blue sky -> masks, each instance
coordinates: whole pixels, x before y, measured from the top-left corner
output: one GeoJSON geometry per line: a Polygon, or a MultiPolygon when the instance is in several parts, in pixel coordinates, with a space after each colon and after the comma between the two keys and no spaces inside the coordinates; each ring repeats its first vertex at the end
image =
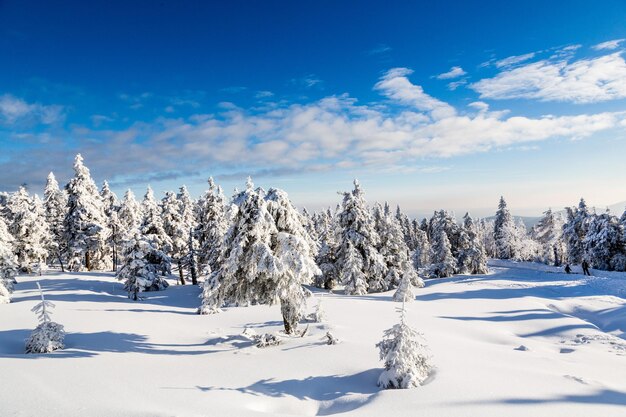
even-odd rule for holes
{"type": "Polygon", "coordinates": [[[285,188],[296,204],[316,209],[339,202],[337,191],[349,189],[355,176],[363,183],[369,200],[388,200],[419,216],[441,207],[484,215],[494,210],[499,196],[504,195],[515,213],[532,214],[574,203],[581,195],[599,207],[626,200],[626,53],[626,4],[622,1],[503,2],[233,1],[226,2],[114,1],[8,1],[0,2],[0,171],[0,190],[13,190],[23,182],[39,193],[48,171],[54,171],[62,183],[70,177],[73,156],[81,151],[96,180],[109,179],[118,195],[130,187],[140,195],[149,183],[158,194],[184,183],[197,196],[204,190],[206,178],[212,174],[228,193],[251,175],[257,184],[285,188]]]}

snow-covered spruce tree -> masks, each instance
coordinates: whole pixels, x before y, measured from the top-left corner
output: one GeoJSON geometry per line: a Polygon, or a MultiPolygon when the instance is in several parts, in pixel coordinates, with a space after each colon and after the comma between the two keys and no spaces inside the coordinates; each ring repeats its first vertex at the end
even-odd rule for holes
{"type": "Polygon", "coordinates": [[[615,216],[611,215],[608,211],[599,215],[592,215],[588,224],[586,235],[582,242],[585,255],[593,268],[604,270],[624,270],[623,266],[625,253],[625,243],[623,239],[623,227],[615,216]]]}
{"type": "Polygon", "coordinates": [[[475,223],[477,233],[478,237],[482,244],[485,250],[487,257],[496,258],[496,249],[494,237],[494,221],[483,218],[476,222],[475,223]]]}
{"type": "Polygon", "coordinates": [[[307,209],[303,208],[301,216],[303,226],[305,230],[312,240],[316,242],[319,241],[319,236],[318,236],[313,217],[307,209]]]}
{"type": "Polygon", "coordinates": [[[193,285],[198,285],[198,263],[197,265],[198,252],[195,247],[194,229],[190,228],[188,235],[188,243],[187,252],[183,260],[183,266],[188,272],[188,277],[190,278],[193,285]]]}
{"type": "Polygon", "coordinates": [[[206,280],[202,296],[203,301],[199,310],[200,314],[217,312],[224,302],[240,305],[252,303],[269,304],[280,302],[286,334],[294,332],[298,321],[303,313],[305,299],[302,284],[309,282],[319,271],[315,264],[309,238],[303,227],[300,215],[291,203],[284,191],[272,189],[266,194],[262,188],[255,189],[249,178],[246,190],[237,194],[232,203],[237,207],[233,217],[233,222],[226,236],[224,259],[221,268],[216,271],[206,280]]]}
{"type": "Polygon", "coordinates": [[[384,287],[379,290],[382,291],[398,287],[404,271],[405,265],[409,263],[409,251],[401,225],[395,216],[390,211],[388,204],[386,202],[377,225],[377,232],[380,238],[379,243],[379,252],[383,258],[387,271],[384,283],[384,287]]]}
{"type": "Polygon", "coordinates": [[[583,261],[584,255],[583,241],[586,235],[590,219],[590,214],[583,198],[581,198],[578,207],[566,207],[566,222],[563,226],[563,236],[567,249],[567,262],[571,264],[578,264],[583,261]]]}
{"type": "Polygon", "coordinates": [[[65,241],[64,230],[64,220],[66,215],[67,203],[67,196],[65,191],[60,190],[58,183],[53,173],[51,171],[48,176],[44,192],[44,208],[46,220],[48,224],[51,236],[50,244],[48,248],[48,262],[58,261],[63,271],[64,270],[63,257],[67,250],[67,245],[65,241]]]}
{"type": "Polygon", "coordinates": [[[172,242],[165,230],[163,222],[162,209],[155,199],[152,188],[148,186],[146,193],[142,202],[142,212],[143,216],[140,228],[141,234],[147,239],[148,239],[155,248],[163,252],[169,256],[172,248],[172,242]]]}
{"type": "Polygon", "coordinates": [[[300,319],[304,316],[306,305],[306,295],[302,286],[311,282],[313,277],[321,273],[315,262],[316,246],[304,226],[302,216],[290,201],[286,192],[282,190],[273,188],[268,191],[266,198],[269,212],[273,218],[278,233],[272,240],[276,268],[269,284],[277,286],[267,296],[267,302],[271,304],[277,301],[280,303],[286,333],[290,334],[294,332],[300,319]]]}
{"type": "Polygon", "coordinates": [[[349,240],[347,243],[348,246],[345,252],[339,273],[342,280],[345,284],[345,290],[346,294],[362,295],[367,293],[367,280],[364,272],[363,271],[363,258],[349,240]]]}
{"type": "Polygon", "coordinates": [[[458,273],[483,274],[488,273],[487,260],[484,248],[481,241],[478,236],[475,224],[469,213],[466,213],[463,218],[464,222],[460,232],[460,243],[457,267],[458,273]]]}
{"type": "MultiPolygon", "coordinates": [[[[196,218],[197,209],[196,204],[190,195],[185,185],[184,185],[179,188],[179,192],[177,195],[177,199],[179,204],[180,210],[181,226],[185,232],[182,235],[186,235],[184,253],[185,261],[183,261],[183,268],[190,268],[189,261],[187,254],[189,253],[189,239],[195,239],[194,235],[189,235],[189,230],[193,230],[197,227],[196,218]]],[[[193,285],[197,285],[198,281],[197,268],[193,272],[188,269],[187,274],[191,279],[193,285]]],[[[195,261],[195,257],[192,258],[194,263],[193,267],[196,268],[195,261]]],[[[192,241],[192,247],[194,245],[192,241]]]]}
{"type": "Polygon", "coordinates": [[[79,154],[75,158],[74,167],[75,175],[66,186],[68,198],[66,214],[64,221],[64,229],[65,237],[68,247],[68,266],[72,271],[89,270],[105,270],[110,264],[110,259],[106,259],[106,244],[108,237],[103,203],[95,183],[91,177],[89,170],[83,163],[83,157],[79,154]]]}
{"type": "Polygon", "coordinates": [[[338,237],[337,224],[336,217],[330,208],[317,214],[315,218],[316,231],[319,238],[319,248],[316,259],[316,262],[320,269],[322,274],[315,278],[315,285],[320,288],[331,289],[337,284],[339,276],[336,260],[337,255],[338,237]]]}
{"type": "Polygon", "coordinates": [[[2,216],[0,216],[0,304],[9,303],[10,301],[10,295],[13,290],[13,286],[18,270],[17,260],[13,252],[12,246],[13,242],[13,238],[10,234],[2,216]]]}
{"type": "Polygon", "coordinates": [[[170,254],[172,261],[176,262],[178,268],[180,284],[185,285],[186,284],[183,266],[183,259],[187,253],[188,245],[187,236],[189,228],[184,224],[182,216],[182,208],[180,203],[176,196],[173,192],[168,191],[162,201],[162,211],[163,227],[171,242],[171,247],[170,254]]]}
{"type": "Polygon", "coordinates": [[[423,267],[430,263],[430,241],[429,243],[427,232],[421,229],[419,222],[415,219],[411,222],[412,234],[414,241],[414,248],[412,249],[411,258],[414,268],[418,269],[423,267]]]}
{"type": "Polygon", "coordinates": [[[412,287],[409,274],[404,274],[402,278],[398,287],[393,296],[393,301],[400,302],[410,302],[414,301],[414,294],[412,290],[412,287]]]}
{"type": "Polygon", "coordinates": [[[55,308],[52,302],[45,300],[41,286],[37,283],[40,292],[41,302],[34,306],[31,311],[38,315],[39,324],[29,337],[26,342],[25,352],[33,354],[42,353],[47,353],[64,348],[65,331],[63,326],[50,320],[50,309],[55,308]]]}
{"type": "Polygon", "coordinates": [[[379,349],[380,358],[384,363],[385,370],[381,374],[378,381],[378,385],[385,389],[392,388],[404,389],[417,387],[423,384],[428,377],[433,368],[423,336],[414,330],[406,324],[405,310],[404,303],[401,310],[400,323],[385,331],[383,340],[376,345],[379,349]]]}
{"type": "Polygon", "coordinates": [[[457,260],[452,255],[450,242],[446,233],[443,228],[431,230],[432,237],[431,252],[431,263],[428,270],[428,274],[433,278],[439,278],[450,277],[455,273],[457,265],[457,260]]]}
{"type": "Polygon", "coordinates": [[[119,233],[122,241],[128,238],[140,227],[143,217],[142,208],[140,204],[136,199],[134,194],[129,188],[125,193],[124,197],[120,203],[120,207],[117,214],[119,233]]]}
{"type": "Polygon", "coordinates": [[[103,207],[107,232],[107,238],[104,250],[106,258],[110,258],[112,262],[111,266],[113,271],[117,271],[117,266],[119,262],[118,249],[122,240],[121,231],[119,225],[118,214],[120,207],[120,203],[116,194],[110,190],[109,183],[105,180],[101,189],[100,193],[103,203],[103,207]]]}
{"type": "Polygon", "coordinates": [[[7,207],[9,211],[11,223],[10,222],[9,231],[14,238],[13,249],[16,255],[20,269],[31,273],[35,264],[44,263],[48,256],[48,249],[50,246],[51,236],[46,219],[42,201],[37,195],[30,197],[24,187],[20,187],[19,190],[10,197],[7,207]]]}
{"type": "Polygon", "coordinates": [[[416,238],[414,234],[414,230],[412,226],[412,223],[408,216],[402,212],[399,205],[396,208],[395,217],[401,229],[404,236],[405,242],[410,251],[415,250],[416,242],[416,238]]]}
{"type": "Polygon", "coordinates": [[[217,186],[212,178],[208,179],[209,188],[201,199],[196,233],[199,247],[198,252],[198,258],[199,274],[207,276],[212,272],[220,269],[223,259],[225,234],[228,229],[228,219],[226,215],[226,208],[225,199],[221,187],[217,186]]]}
{"type": "Polygon", "coordinates": [[[136,301],[139,297],[139,293],[147,291],[158,291],[167,288],[169,284],[161,275],[163,271],[169,269],[169,257],[156,247],[151,239],[143,235],[137,229],[135,232],[124,241],[123,251],[124,261],[121,267],[116,274],[117,278],[124,281],[125,289],[128,293],[128,297],[136,301]]]}
{"type": "Polygon", "coordinates": [[[379,237],[375,230],[373,220],[364,198],[364,194],[357,180],[355,180],[353,192],[345,192],[339,217],[340,235],[336,262],[340,280],[345,286],[346,293],[361,295],[366,293],[386,290],[385,277],[387,272],[383,258],[378,251],[379,237]],[[355,279],[365,279],[365,284],[355,281],[355,279]],[[360,268],[358,272],[352,268],[360,268]]]}
{"type": "Polygon", "coordinates": [[[540,244],[540,260],[547,264],[552,264],[559,267],[563,261],[564,253],[564,244],[562,238],[563,221],[561,216],[549,209],[544,212],[542,217],[532,229],[532,238],[540,244]]]}
{"type": "Polygon", "coordinates": [[[494,225],[494,238],[496,249],[496,257],[500,259],[518,259],[519,255],[518,251],[519,247],[519,243],[517,240],[518,232],[514,221],[509,211],[506,203],[503,197],[501,197],[499,203],[498,209],[495,216],[494,225]]]}

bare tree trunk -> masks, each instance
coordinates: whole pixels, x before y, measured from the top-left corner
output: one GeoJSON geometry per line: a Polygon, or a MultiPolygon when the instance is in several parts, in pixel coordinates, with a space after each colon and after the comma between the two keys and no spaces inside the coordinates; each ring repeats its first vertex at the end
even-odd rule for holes
{"type": "Polygon", "coordinates": [[[90,260],[89,251],[86,251],[85,256],[85,265],[87,270],[90,271],[91,269],[90,260]]]}
{"type": "Polygon", "coordinates": [[[184,274],[181,261],[179,258],[178,263],[178,267],[180,279],[181,285],[186,285],[186,280],[185,282],[184,274]]]}
{"type": "Polygon", "coordinates": [[[284,300],[281,300],[281,312],[283,317],[283,321],[286,334],[290,334],[294,333],[297,327],[297,323],[296,312],[294,306],[290,303],[284,300]]]}
{"type": "Polygon", "coordinates": [[[65,272],[65,270],[62,259],[61,253],[59,250],[57,253],[57,257],[61,267],[62,272],[65,272]]]}

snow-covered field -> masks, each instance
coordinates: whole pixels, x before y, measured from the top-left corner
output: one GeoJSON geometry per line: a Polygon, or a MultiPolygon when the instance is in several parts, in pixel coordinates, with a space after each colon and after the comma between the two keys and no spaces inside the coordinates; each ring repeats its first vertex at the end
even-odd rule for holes
{"type": "Polygon", "coordinates": [[[392,292],[360,296],[349,296],[316,290],[308,305],[311,312],[321,297],[329,320],[326,324],[311,323],[304,337],[284,338],[281,346],[259,349],[241,334],[247,326],[258,333],[277,332],[283,327],[279,307],[258,306],[226,309],[223,314],[204,316],[196,315],[198,287],[173,285],[164,292],[147,293],[145,301],[131,302],[111,273],[48,273],[42,277],[21,275],[11,304],[0,306],[0,416],[230,416],[347,414],[369,416],[625,416],[626,408],[626,273],[586,278],[577,274],[567,275],[547,266],[499,261],[492,264],[490,276],[465,276],[427,281],[426,288],[416,290],[416,302],[407,305],[409,325],[424,334],[432,353],[436,370],[424,386],[413,390],[381,390],[375,385],[382,368],[375,345],[384,331],[398,321],[397,304],[391,301],[392,292]],[[24,340],[37,323],[31,309],[38,299],[35,282],[40,281],[49,299],[57,305],[52,318],[66,327],[66,350],[44,355],[23,355],[24,340]],[[327,346],[322,339],[329,328],[342,343],[327,346]]]}

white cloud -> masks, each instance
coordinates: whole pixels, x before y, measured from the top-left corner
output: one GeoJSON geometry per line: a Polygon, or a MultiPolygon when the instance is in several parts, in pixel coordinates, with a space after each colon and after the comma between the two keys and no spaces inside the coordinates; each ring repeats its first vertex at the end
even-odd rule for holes
{"type": "Polygon", "coordinates": [[[383,54],[392,50],[393,49],[389,46],[385,44],[378,44],[377,46],[368,51],[367,52],[368,55],[376,55],[383,54]]]}
{"type": "Polygon", "coordinates": [[[22,99],[16,97],[9,94],[0,96],[0,124],[11,125],[22,122],[27,123],[33,123],[49,125],[54,124],[64,119],[63,107],[56,105],[43,105],[39,103],[29,103],[22,99]]]}
{"type": "Polygon", "coordinates": [[[571,62],[564,60],[543,60],[527,64],[501,72],[493,78],[483,79],[469,86],[479,93],[481,98],[502,99],[512,99],[516,98],[535,99],[542,101],[558,101],[578,103],[590,103],[618,99],[626,97],[626,63],[619,52],[590,59],[582,59],[571,62]]]}
{"type": "Polygon", "coordinates": [[[414,71],[406,68],[395,68],[386,72],[374,88],[389,98],[403,104],[412,106],[419,110],[429,112],[435,120],[437,119],[454,115],[456,111],[450,105],[435,98],[425,93],[422,87],[411,83],[407,77],[414,71]]]}
{"type": "Polygon", "coordinates": [[[615,39],[617,40],[613,40],[604,42],[597,44],[592,47],[595,50],[613,50],[619,48],[622,42],[624,42],[626,39],[615,39]]]}
{"type": "Polygon", "coordinates": [[[310,89],[314,87],[318,88],[322,88],[323,81],[318,77],[314,74],[307,74],[302,77],[298,78],[294,78],[288,81],[290,84],[300,86],[306,89],[310,89]]]}
{"type": "Polygon", "coordinates": [[[531,59],[535,57],[535,52],[525,54],[516,56],[510,56],[506,58],[499,60],[495,62],[495,67],[500,68],[509,67],[531,59]]]}
{"type": "Polygon", "coordinates": [[[466,79],[462,79],[460,80],[448,83],[448,85],[447,86],[450,91],[454,91],[455,90],[459,87],[467,84],[467,80],[466,79]]]}
{"type": "MultiPolygon", "coordinates": [[[[136,178],[138,182],[150,174],[168,178],[211,170],[211,174],[241,172],[243,167],[250,172],[280,173],[327,170],[360,167],[383,170],[395,165],[405,167],[420,166],[425,158],[442,158],[493,150],[532,146],[542,141],[558,138],[581,139],[602,131],[625,128],[626,112],[609,112],[568,116],[547,116],[535,118],[509,115],[504,111],[491,112],[485,102],[475,102],[468,105],[478,111],[473,114],[459,114],[451,105],[430,96],[406,77],[412,72],[405,68],[396,68],[384,74],[374,88],[392,101],[361,105],[349,95],[332,96],[306,104],[291,104],[260,111],[225,106],[222,114],[198,114],[185,118],[159,118],[151,123],[136,123],[126,130],[95,129],[76,127],[60,136],[32,138],[33,142],[46,140],[47,146],[24,155],[19,167],[11,162],[0,162],[0,170],[11,174],[3,182],[13,181],[17,184],[45,177],[46,171],[79,150],[99,176],[122,181],[119,175],[136,178]],[[75,138],[80,148],[65,149],[62,142],[69,135],[75,138]],[[406,107],[398,111],[396,102],[406,107]]],[[[15,135],[14,141],[25,140],[15,135]]]]}
{"type": "Polygon", "coordinates": [[[437,79],[451,79],[460,77],[466,74],[466,73],[461,67],[457,66],[453,66],[448,72],[443,73],[436,76],[437,79]]]}
{"type": "Polygon", "coordinates": [[[274,96],[274,93],[270,91],[266,91],[259,91],[255,94],[255,98],[260,99],[272,97],[274,96]]]}

